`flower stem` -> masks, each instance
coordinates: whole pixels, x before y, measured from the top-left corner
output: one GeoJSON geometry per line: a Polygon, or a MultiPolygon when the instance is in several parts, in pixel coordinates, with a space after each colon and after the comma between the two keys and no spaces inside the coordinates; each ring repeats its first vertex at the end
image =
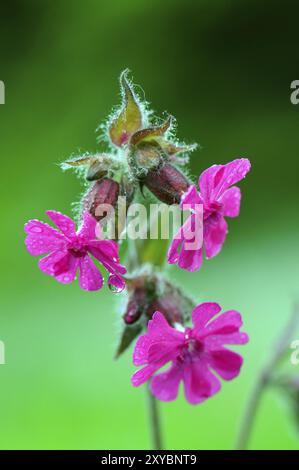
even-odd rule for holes
{"type": "Polygon", "coordinates": [[[252,431],[259,404],[260,404],[263,392],[272,381],[272,378],[275,372],[275,368],[283,357],[289,346],[290,340],[299,320],[299,305],[295,304],[292,315],[291,315],[287,325],[278,340],[277,344],[261,372],[257,380],[251,395],[241,423],[240,429],[236,445],[236,450],[247,449],[249,440],[252,431]]]}
{"type": "Polygon", "coordinates": [[[158,407],[158,403],[156,399],[150,391],[149,387],[147,388],[148,400],[148,407],[149,413],[150,427],[152,443],[153,450],[163,450],[162,441],[161,430],[159,412],[158,407]]]}

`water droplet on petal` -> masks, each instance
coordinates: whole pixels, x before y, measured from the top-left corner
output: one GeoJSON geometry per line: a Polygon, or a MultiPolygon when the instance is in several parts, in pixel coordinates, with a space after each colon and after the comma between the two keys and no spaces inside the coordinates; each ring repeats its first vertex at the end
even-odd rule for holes
{"type": "Polygon", "coordinates": [[[121,281],[118,277],[114,275],[110,275],[108,279],[108,286],[111,292],[116,293],[120,293],[124,290],[125,286],[125,283],[121,281]]]}
{"type": "Polygon", "coordinates": [[[35,233],[40,233],[42,232],[42,228],[37,226],[33,226],[30,230],[30,232],[35,233]]]}
{"type": "Polygon", "coordinates": [[[120,293],[124,290],[124,286],[119,287],[112,284],[108,284],[109,290],[114,293],[120,293]]]}

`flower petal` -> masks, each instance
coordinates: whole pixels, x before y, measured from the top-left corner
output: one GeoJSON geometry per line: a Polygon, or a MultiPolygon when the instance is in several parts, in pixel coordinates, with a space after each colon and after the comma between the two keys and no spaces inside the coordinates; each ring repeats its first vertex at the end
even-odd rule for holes
{"type": "Polygon", "coordinates": [[[191,362],[185,365],[184,370],[184,384],[185,396],[187,400],[190,404],[196,404],[201,403],[219,391],[221,387],[221,384],[218,378],[213,375],[209,370],[206,363],[202,361],[194,361],[196,362],[191,362]]]}
{"type": "Polygon", "coordinates": [[[90,257],[87,255],[79,259],[79,266],[80,270],[79,283],[81,288],[88,291],[95,291],[101,289],[103,285],[103,279],[102,275],[97,267],[90,257]]]}
{"type": "Polygon", "coordinates": [[[59,250],[63,248],[66,243],[64,236],[55,229],[47,224],[35,219],[25,224],[24,229],[27,234],[25,241],[26,246],[28,250],[31,255],[37,256],[51,252],[55,250],[59,250]]]}
{"type": "Polygon", "coordinates": [[[158,366],[149,365],[135,372],[131,378],[132,385],[136,387],[141,385],[149,379],[156,371],[159,367],[160,366],[158,366]]]}
{"type": "Polygon", "coordinates": [[[76,273],[79,265],[79,258],[71,255],[69,252],[65,256],[55,263],[54,269],[55,273],[54,275],[57,280],[58,281],[64,284],[69,284],[73,282],[76,277],[76,273]]]}
{"type": "Polygon", "coordinates": [[[203,329],[210,320],[221,311],[221,306],[217,303],[209,302],[205,302],[195,307],[192,313],[192,319],[195,331],[203,329]]]}
{"type": "Polygon", "coordinates": [[[232,351],[222,348],[221,350],[210,352],[209,364],[223,380],[231,380],[239,375],[241,367],[243,363],[243,359],[242,356],[232,351]]]}
{"type": "Polygon", "coordinates": [[[42,271],[46,274],[53,276],[57,275],[56,274],[56,264],[63,259],[67,255],[67,251],[65,250],[58,250],[54,252],[43,258],[39,260],[38,265],[41,270],[42,271]]]}
{"type": "Polygon", "coordinates": [[[228,227],[226,222],[224,218],[220,216],[220,219],[216,222],[209,223],[209,219],[205,224],[204,229],[204,246],[206,255],[208,259],[216,256],[221,250],[223,244],[226,238],[228,231],[228,227]]]}
{"type": "Polygon", "coordinates": [[[232,344],[235,345],[239,345],[248,343],[249,339],[249,338],[247,334],[243,332],[237,332],[233,333],[223,334],[210,336],[206,338],[205,339],[205,343],[206,347],[210,350],[217,350],[223,346],[224,345],[232,344]]]}
{"type": "Polygon", "coordinates": [[[107,270],[111,275],[108,280],[108,284],[112,285],[118,289],[123,290],[125,283],[121,276],[126,273],[126,268],[119,263],[118,249],[118,245],[114,241],[108,240],[97,240],[99,241],[90,242],[89,247],[89,251],[107,270]]]}
{"type": "Polygon", "coordinates": [[[78,234],[84,237],[88,240],[96,240],[97,236],[101,235],[101,233],[100,224],[98,224],[96,219],[87,211],[85,211],[83,217],[82,225],[79,229],[78,234]]]}
{"type": "Polygon", "coordinates": [[[69,217],[57,211],[49,210],[45,212],[63,234],[67,237],[74,237],[76,234],[76,229],[75,222],[69,217]]]}
{"type": "Polygon", "coordinates": [[[215,319],[206,325],[200,334],[200,337],[203,338],[212,335],[226,335],[238,332],[243,323],[240,313],[234,310],[230,310],[223,313],[215,319]]]}
{"type": "MultiPolygon", "coordinates": [[[[89,244],[89,249],[93,252],[93,256],[95,256],[101,263],[103,258],[106,262],[119,263],[118,245],[115,241],[111,240],[92,240],[89,244]]],[[[125,270],[124,273],[126,272],[125,270]]]]}
{"type": "Polygon", "coordinates": [[[239,215],[240,211],[241,195],[241,189],[235,186],[225,191],[219,200],[219,202],[223,204],[223,212],[224,216],[232,217],[236,217],[239,215]]]}
{"type": "MultiPolygon", "coordinates": [[[[175,359],[177,354],[178,347],[184,342],[184,335],[182,332],[170,327],[165,317],[158,311],[153,314],[152,320],[148,322],[148,332],[138,338],[133,354],[133,361],[134,365],[142,365],[148,363],[150,359],[150,349],[154,347],[152,346],[157,344],[157,348],[152,349],[151,358],[157,361],[159,360],[156,355],[158,347],[160,349],[161,359],[165,349],[167,352],[167,362],[171,359],[175,359]]],[[[162,365],[163,360],[159,361],[162,365]]]]}
{"type": "Polygon", "coordinates": [[[201,268],[203,260],[202,251],[202,249],[198,249],[192,250],[185,249],[185,242],[183,242],[183,245],[181,250],[179,256],[178,264],[181,269],[185,269],[191,272],[197,271],[201,268]]]}
{"type": "Polygon", "coordinates": [[[202,262],[202,245],[203,241],[202,232],[202,227],[200,219],[198,219],[198,214],[191,214],[183,225],[174,237],[170,245],[167,256],[169,264],[173,264],[178,263],[179,267],[183,269],[186,269],[192,272],[200,269],[202,262]]]}
{"type": "Polygon", "coordinates": [[[158,374],[153,377],[150,384],[150,389],[154,396],[160,400],[165,401],[172,401],[176,399],[178,394],[179,386],[180,382],[183,378],[183,369],[175,363],[169,369],[164,372],[158,374]]]}
{"type": "Polygon", "coordinates": [[[194,207],[195,205],[199,205],[203,203],[202,199],[199,194],[197,190],[195,185],[191,185],[188,189],[183,195],[181,199],[180,207],[184,210],[184,206],[188,205],[190,209],[194,207]]]}
{"type": "Polygon", "coordinates": [[[250,169],[251,165],[249,160],[244,158],[236,159],[224,165],[214,165],[203,172],[199,179],[199,187],[203,197],[207,202],[211,200],[217,200],[224,192],[228,188],[244,178],[250,169]]]}

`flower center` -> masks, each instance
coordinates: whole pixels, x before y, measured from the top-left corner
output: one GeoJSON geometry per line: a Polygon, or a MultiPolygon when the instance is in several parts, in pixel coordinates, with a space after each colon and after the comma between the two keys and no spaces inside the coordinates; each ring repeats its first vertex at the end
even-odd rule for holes
{"type": "Polygon", "coordinates": [[[68,248],[68,251],[75,257],[82,257],[86,255],[87,251],[87,244],[85,240],[79,236],[78,236],[72,240],[68,248]]]}
{"type": "Polygon", "coordinates": [[[217,220],[219,216],[221,213],[223,205],[217,201],[211,201],[213,202],[209,202],[204,208],[204,218],[205,220],[209,218],[209,220],[217,220]]]}
{"type": "Polygon", "coordinates": [[[204,351],[204,347],[203,343],[194,338],[193,334],[193,330],[189,328],[186,328],[185,333],[185,341],[182,347],[180,354],[177,359],[178,362],[181,363],[188,361],[191,362],[198,359],[204,351]]]}

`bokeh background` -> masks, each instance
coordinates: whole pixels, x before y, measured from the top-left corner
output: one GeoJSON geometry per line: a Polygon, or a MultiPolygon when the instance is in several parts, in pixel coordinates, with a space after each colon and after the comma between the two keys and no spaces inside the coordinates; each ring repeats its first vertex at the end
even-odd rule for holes
{"type": "MultiPolygon", "coordinates": [[[[74,152],[97,150],[95,128],[119,102],[118,76],[122,69],[129,67],[135,81],[160,116],[165,110],[178,117],[178,136],[190,143],[196,141],[203,147],[192,156],[191,171],[194,176],[213,163],[224,163],[238,156],[248,156],[252,162],[252,171],[242,184],[243,198],[241,217],[230,222],[230,233],[222,253],[193,276],[172,267],[169,274],[200,300],[216,300],[225,308],[235,308],[242,312],[252,342],[241,350],[245,357],[243,372],[237,380],[224,384],[222,392],[204,404],[193,408],[180,396],[178,402],[160,405],[166,446],[170,449],[228,449],[232,447],[243,410],[257,375],[290,313],[294,299],[299,295],[298,144],[299,107],[290,104],[290,82],[298,77],[298,3],[293,1],[219,0],[83,1],[18,0],[14,2],[0,2],[0,79],[6,83],[6,104],[0,108],[1,198],[1,260],[0,337],[6,344],[6,365],[0,366],[0,447],[4,449],[131,449],[150,447],[144,389],[133,389],[129,379],[133,369],[130,350],[117,362],[113,361],[120,302],[105,289],[97,293],[82,292],[77,285],[63,286],[41,273],[24,248],[23,224],[30,218],[44,218],[44,210],[51,208],[71,214],[71,203],[78,199],[82,187],[73,174],[61,172],[57,164],[74,152]]],[[[277,393],[268,391],[263,398],[250,444],[251,449],[297,449],[299,443],[288,407],[277,393]]]]}

